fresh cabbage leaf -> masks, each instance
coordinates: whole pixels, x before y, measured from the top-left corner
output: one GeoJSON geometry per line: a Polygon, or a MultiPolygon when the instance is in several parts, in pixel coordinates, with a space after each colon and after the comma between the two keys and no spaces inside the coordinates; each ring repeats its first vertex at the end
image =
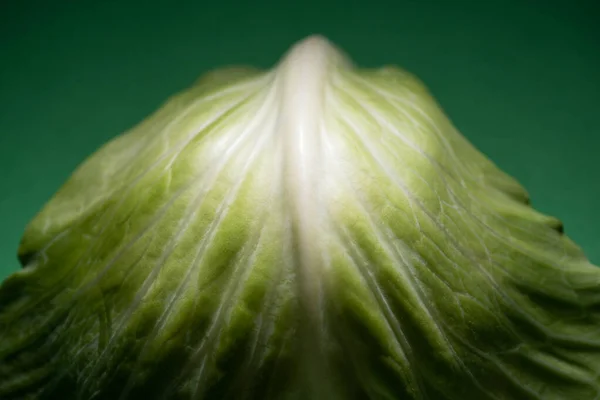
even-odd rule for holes
{"type": "Polygon", "coordinates": [[[600,272],[562,231],[560,220],[534,211],[522,186],[500,170],[461,136],[418,78],[399,68],[361,69],[323,37],[313,36],[295,45],[274,69],[231,68],[209,73],[133,129],[106,144],[80,166],[26,228],[18,253],[24,268],[6,279],[0,288],[0,399],[282,399],[547,400],[600,399],[600,272]]]}

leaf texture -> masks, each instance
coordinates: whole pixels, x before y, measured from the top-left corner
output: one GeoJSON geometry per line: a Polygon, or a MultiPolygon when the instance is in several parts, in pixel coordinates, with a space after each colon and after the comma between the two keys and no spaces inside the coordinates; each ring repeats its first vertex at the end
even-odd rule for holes
{"type": "Polygon", "coordinates": [[[84,162],[28,226],[18,251],[24,267],[0,286],[0,399],[246,399],[525,400],[600,399],[600,272],[563,233],[560,221],[531,209],[526,191],[471,145],[455,128],[418,78],[399,68],[360,69],[324,38],[316,36],[296,44],[272,71],[233,67],[207,74],[188,90],[177,95],[139,125],[105,145],[84,162]]]}

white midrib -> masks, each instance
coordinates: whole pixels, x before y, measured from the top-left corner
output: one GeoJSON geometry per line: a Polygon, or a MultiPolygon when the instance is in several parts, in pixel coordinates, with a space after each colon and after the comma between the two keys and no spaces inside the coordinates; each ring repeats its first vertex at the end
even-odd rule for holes
{"type": "Polygon", "coordinates": [[[324,341],[321,335],[323,324],[322,288],[324,273],[321,226],[322,210],[320,199],[319,183],[322,173],[322,123],[324,115],[325,90],[333,62],[339,61],[340,55],[327,40],[319,36],[312,36],[295,45],[287,54],[277,68],[277,84],[281,95],[278,134],[282,135],[284,179],[283,185],[291,224],[294,250],[294,262],[297,275],[301,311],[299,333],[301,357],[300,363],[302,376],[298,383],[304,386],[305,395],[322,398],[332,398],[332,387],[324,387],[322,380],[327,373],[326,357],[321,347],[324,341]]]}
{"type": "MultiPolygon", "coordinates": [[[[281,63],[277,70],[281,94],[280,120],[278,130],[283,140],[284,184],[294,232],[293,232],[297,255],[296,265],[303,297],[311,303],[318,303],[319,293],[319,284],[323,267],[317,241],[319,226],[319,173],[322,160],[320,123],[322,119],[325,86],[329,64],[329,54],[332,49],[330,44],[324,39],[318,36],[312,36],[298,43],[290,50],[281,63]]],[[[308,305],[314,307],[319,304],[308,305]]]]}

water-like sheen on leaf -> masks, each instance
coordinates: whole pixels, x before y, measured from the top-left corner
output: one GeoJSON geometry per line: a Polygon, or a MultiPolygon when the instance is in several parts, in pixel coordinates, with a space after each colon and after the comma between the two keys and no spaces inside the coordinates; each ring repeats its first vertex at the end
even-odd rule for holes
{"type": "Polygon", "coordinates": [[[209,73],[133,129],[108,143],[84,162],[27,227],[18,252],[24,268],[6,279],[0,288],[0,399],[122,400],[128,399],[353,400],[600,400],[600,272],[562,232],[560,221],[531,209],[526,191],[472,146],[454,127],[417,77],[397,68],[360,69],[326,40],[315,35],[295,45],[274,69],[231,68],[209,73]]]}

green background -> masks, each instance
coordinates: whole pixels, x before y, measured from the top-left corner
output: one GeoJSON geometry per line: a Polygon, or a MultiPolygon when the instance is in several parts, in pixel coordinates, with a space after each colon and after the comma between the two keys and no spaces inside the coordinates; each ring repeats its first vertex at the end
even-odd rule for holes
{"type": "Polygon", "coordinates": [[[271,2],[232,0],[222,1],[29,1],[5,0],[0,2],[0,201],[0,279],[18,267],[15,253],[24,227],[73,169],[100,145],[143,119],[171,95],[191,84],[202,72],[224,65],[245,63],[269,68],[291,44],[309,34],[320,32],[339,45],[361,66],[398,64],[417,74],[425,82],[463,134],[507,172],[518,178],[530,193],[535,208],[564,220],[566,233],[582,247],[593,262],[600,265],[600,163],[597,157],[600,150],[600,35],[594,1],[402,1],[321,1],[271,2]]]}

